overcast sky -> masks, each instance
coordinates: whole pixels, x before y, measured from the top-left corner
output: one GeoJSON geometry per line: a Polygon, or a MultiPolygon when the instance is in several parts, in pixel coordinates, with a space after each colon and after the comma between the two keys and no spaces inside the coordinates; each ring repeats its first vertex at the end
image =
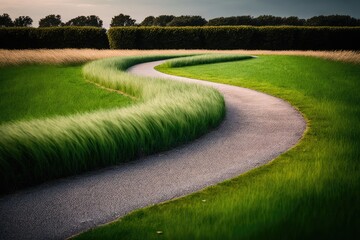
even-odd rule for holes
{"type": "Polygon", "coordinates": [[[60,14],[64,22],[81,15],[97,15],[104,21],[104,27],[108,28],[112,17],[121,13],[129,15],[140,23],[147,16],[151,15],[156,16],[164,14],[171,15],[200,15],[208,20],[212,18],[219,17],[247,15],[257,16],[262,15],[289,16],[297,16],[303,18],[307,18],[318,15],[342,14],[360,18],[360,0],[255,0],[0,0],[0,14],[7,13],[14,19],[19,16],[24,15],[30,16],[34,21],[32,26],[38,26],[39,19],[51,14],[60,14]]]}

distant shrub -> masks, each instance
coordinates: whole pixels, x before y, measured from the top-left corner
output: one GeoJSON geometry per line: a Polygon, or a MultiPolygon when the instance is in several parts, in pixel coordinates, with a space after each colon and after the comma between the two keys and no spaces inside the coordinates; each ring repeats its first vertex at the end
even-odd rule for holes
{"type": "Polygon", "coordinates": [[[9,49],[26,49],[49,48],[94,48],[101,49],[109,47],[108,41],[105,29],[94,27],[50,27],[46,28],[0,28],[0,48],[9,49]]]}
{"type": "Polygon", "coordinates": [[[256,49],[279,50],[360,50],[360,27],[305,27],[283,26],[268,26],[264,27],[244,26],[233,26],[229,27],[223,26],[221,27],[123,27],[111,28],[108,32],[108,36],[111,48],[116,49],[256,49]]]}

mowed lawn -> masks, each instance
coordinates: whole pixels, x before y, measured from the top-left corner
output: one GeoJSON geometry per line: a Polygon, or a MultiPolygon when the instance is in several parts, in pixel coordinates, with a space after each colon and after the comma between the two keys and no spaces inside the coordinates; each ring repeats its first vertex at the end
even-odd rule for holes
{"type": "Polygon", "coordinates": [[[63,115],[67,115],[104,109],[123,107],[132,104],[133,100],[127,97],[114,92],[111,92],[101,89],[93,84],[86,82],[82,75],[82,65],[22,65],[18,66],[9,66],[0,68],[0,123],[19,120],[25,120],[63,115]]]}
{"type": "Polygon", "coordinates": [[[288,101],[302,112],[308,121],[308,129],[303,139],[298,145],[268,164],[235,178],[186,197],[133,212],[120,220],[87,232],[77,237],[77,239],[259,239],[357,239],[360,235],[360,83],[360,65],[342,63],[314,58],[291,56],[261,56],[251,60],[193,66],[180,68],[158,68],[168,73],[251,88],[277,96],[288,101]]]}

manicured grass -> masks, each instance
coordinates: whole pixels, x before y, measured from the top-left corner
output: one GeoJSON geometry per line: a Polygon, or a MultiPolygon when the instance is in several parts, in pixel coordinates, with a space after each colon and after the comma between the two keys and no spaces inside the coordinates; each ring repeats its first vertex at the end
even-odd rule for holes
{"type": "Polygon", "coordinates": [[[101,89],[93,84],[86,82],[82,75],[82,65],[22,65],[16,66],[0,67],[0,124],[6,122],[20,120],[25,120],[48,117],[53,117],[59,115],[68,115],[83,112],[88,112],[102,109],[117,108],[130,105],[133,101],[128,97],[101,89]]]}
{"type": "Polygon", "coordinates": [[[307,117],[309,128],[301,143],[269,164],[251,171],[236,178],[183,198],[136,211],[115,222],[80,235],[77,239],[259,239],[357,239],[360,235],[360,130],[359,126],[360,112],[360,66],[305,57],[285,56],[261,56],[255,59],[244,61],[168,69],[170,68],[158,67],[163,71],[174,74],[252,88],[286,99],[299,109],[307,117]]]}
{"type": "Polygon", "coordinates": [[[83,68],[83,74],[86,79],[104,87],[120,91],[137,98],[136,104],[129,107],[102,110],[86,113],[10,123],[0,125],[0,194],[25,186],[56,178],[75,174],[88,170],[128,161],[141,156],[165,150],[196,138],[218,125],[225,115],[224,99],[220,93],[212,88],[158,79],[149,79],[132,75],[124,72],[128,67],[138,63],[169,58],[175,56],[152,56],[148,57],[116,58],[100,60],[86,64],[83,68]]]}

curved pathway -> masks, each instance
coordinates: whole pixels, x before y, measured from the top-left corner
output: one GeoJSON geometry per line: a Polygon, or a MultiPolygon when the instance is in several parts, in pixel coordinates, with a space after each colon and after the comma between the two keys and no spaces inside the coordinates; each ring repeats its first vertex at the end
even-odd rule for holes
{"type": "Polygon", "coordinates": [[[306,127],[306,123],[300,114],[286,102],[277,98],[251,90],[232,86],[169,76],[155,71],[153,67],[161,62],[152,62],[138,65],[130,69],[132,73],[141,75],[172,78],[178,80],[195,82],[212,86],[220,90],[225,96],[227,111],[226,119],[218,128],[194,142],[160,154],[147,157],[131,163],[92,172],[78,176],[54,181],[0,198],[0,239],[62,239],[95,226],[115,219],[126,214],[132,210],[187,194],[236,176],[255,167],[266,163],[285,151],[298,142],[306,127]]]}

